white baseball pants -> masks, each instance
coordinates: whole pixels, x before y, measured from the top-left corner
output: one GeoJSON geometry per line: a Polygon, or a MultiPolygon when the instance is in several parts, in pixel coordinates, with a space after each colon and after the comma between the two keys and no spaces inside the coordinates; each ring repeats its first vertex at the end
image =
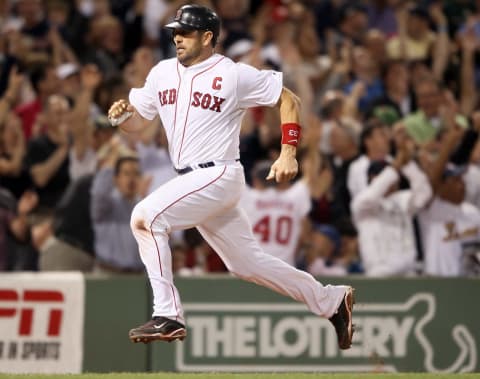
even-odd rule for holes
{"type": "Polygon", "coordinates": [[[343,299],[347,286],[323,286],[309,274],[295,268],[275,257],[264,253],[255,239],[249,221],[237,202],[245,185],[243,167],[238,163],[195,170],[173,179],[161,186],[138,204],[132,212],[131,226],[139,247],[141,258],[146,267],[148,276],[153,290],[154,304],[153,316],[162,316],[184,322],[183,310],[178,292],[173,283],[171,253],[168,242],[170,232],[196,226],[203,237],[215,250],[224,262],[229,271],[240,278],[262,285],[307,305],[308,309],[315,314],[329,318],[334,314],[343,299]]]}

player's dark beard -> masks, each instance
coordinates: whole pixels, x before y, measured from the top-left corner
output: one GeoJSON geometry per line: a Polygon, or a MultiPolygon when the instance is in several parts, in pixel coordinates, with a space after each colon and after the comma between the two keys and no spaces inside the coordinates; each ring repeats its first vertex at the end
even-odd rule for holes
{"type": "Polygon", "coordinates": [[[200,39],[198,39],[196,44],[188,51],[184,50],[183,55],[181,58],[177,53],[177,58],[180,63],[185,66],[188,66],[192,64],[192,62],[196,60],[201,54],[202,47],[201,46],[200,39]]]}

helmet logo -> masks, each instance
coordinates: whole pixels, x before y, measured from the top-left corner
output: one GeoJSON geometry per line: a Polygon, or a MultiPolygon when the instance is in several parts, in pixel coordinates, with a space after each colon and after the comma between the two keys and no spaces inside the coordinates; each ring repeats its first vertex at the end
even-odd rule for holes
{"type": "Polygon", "coordinates": [[[180,20],[181,18],[182,13],[182,9],[178,9],[175,17],[175,20],[180,20]]]}

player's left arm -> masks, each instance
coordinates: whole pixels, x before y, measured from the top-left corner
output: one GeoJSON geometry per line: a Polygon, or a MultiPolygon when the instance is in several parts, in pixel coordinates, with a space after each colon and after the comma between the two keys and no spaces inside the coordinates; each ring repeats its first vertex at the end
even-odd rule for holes
{"type": "Polygon", "coordinates": [[[288,181],[294,178],[298,172],[298,163],[296,159],[297,144],[300,138],[300,99],[290,90],[285,87],[283,87],[279,100],[276,106],[279,110],[282,130],[282,142],[280,156],[272,165],[267,179],[270,180],[274,179],[278,182],[288,181]]]}

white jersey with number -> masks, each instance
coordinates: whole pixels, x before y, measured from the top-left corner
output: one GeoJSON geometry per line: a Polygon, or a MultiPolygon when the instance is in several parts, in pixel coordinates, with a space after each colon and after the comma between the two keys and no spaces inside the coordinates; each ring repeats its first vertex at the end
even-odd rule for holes
{"type": "Polygon", "coordinates": [[[301,230],[302,220],[307,214],[311,208],[309,188],[301,179],[286,190],[279,190],[275,188],[270,188],[263,190],[259,190],[248,187],[243,196],[240,203],[245,210],[251,223],[254,234],[264,251],[283,260],[291,265],[295,265],[295,254],[301,230]]]}
{"type": "Polygon", "coordinates": [[[158,113],[165,128],[172,162],[176,168],[182,168],[186,166],[216,160],[233,160],[239,158],[239,136],[242,119],[246,109],[257,105],[272,106],[278,101],[283,87],[281,73],[269,70],[258,70],[245,64],[237,63],[219,54],[215,54],[206,60],[189,67],[182,66],[176,58],[161,61],[150,71],[143,88],[131,90],[129,100],[144,118],[153,119],[158,113]]]}

